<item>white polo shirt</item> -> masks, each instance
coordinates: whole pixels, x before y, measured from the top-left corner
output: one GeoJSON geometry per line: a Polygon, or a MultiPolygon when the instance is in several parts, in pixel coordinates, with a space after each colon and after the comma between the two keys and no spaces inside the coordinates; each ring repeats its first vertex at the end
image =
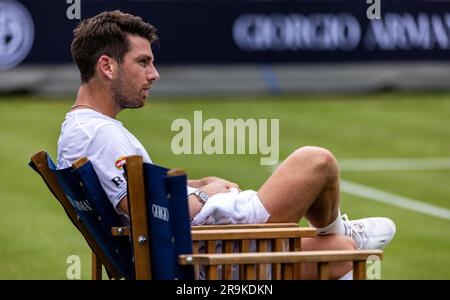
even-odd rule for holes
{"type": "MultiPolygon", "coordinates": [[[[57,162],[58,168],[65,168],[71,166],[73,162],[82,157],[87,157],[93,165],[101,184],[113,206],[120,215],[125,214],[119,209],[118,204],[127,192],[127,185],[125,180],[123,166],[125,157],[132,155],[142,155],[144,162],[151,163],[153,162],[143,146],[122,124],[121,122],[91,109],[79,109],[71,112],[67,113],[61,128],[61,133],[58,141],[57,162]]],[[[188,195],[195,189],[188,187],[188,195]]]]}

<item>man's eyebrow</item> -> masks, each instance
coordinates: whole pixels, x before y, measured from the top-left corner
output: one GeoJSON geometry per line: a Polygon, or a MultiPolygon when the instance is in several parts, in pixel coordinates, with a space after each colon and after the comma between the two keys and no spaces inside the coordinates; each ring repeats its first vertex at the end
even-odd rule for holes
{"type": "Polygon", "coordinates": [[[141,54],[137,56],[136,60],[146,59],[147,60],[153,61],[155,59],[151,56],[146,54],[141,54]]]}

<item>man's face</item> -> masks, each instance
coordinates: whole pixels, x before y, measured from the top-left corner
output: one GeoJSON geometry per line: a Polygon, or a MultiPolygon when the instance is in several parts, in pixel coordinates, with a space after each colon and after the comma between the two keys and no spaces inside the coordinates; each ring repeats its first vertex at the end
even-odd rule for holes
{"type": "Polygon", "coordinates": [[[128,39],[130,43],[130,49],[124,56],[123,61],[115,77],[113,78],[112,89],[114,99],[121,108],[137,108],[141,107],[145,104],[145,100],[149,93],[151,86],[154,81],[159,79],[159,74],[154,65],[154,59],[152,50],[149,41],[142,37],[134,35],[128,35],[128,39]]]}

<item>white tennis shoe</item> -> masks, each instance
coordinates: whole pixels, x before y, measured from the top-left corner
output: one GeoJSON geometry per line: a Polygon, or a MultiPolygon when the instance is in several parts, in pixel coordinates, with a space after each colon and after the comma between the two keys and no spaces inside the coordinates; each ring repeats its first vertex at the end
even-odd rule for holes
{"type": "Polygon", "coordinates": [[[377,249],[382,249],[390,243],[396,232],[396,227],[393,221],[387,218],[378,217],[366,218],[355,220],[349,220],[345,213],[342,218],[345,229],[345,235],[350,236],[355,242],[359,250],[360,249],[370,250],[377,249]]]}

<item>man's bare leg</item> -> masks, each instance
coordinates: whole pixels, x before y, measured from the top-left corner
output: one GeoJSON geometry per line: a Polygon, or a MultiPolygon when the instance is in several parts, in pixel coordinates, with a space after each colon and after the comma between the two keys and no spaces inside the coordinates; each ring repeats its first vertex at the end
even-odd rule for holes
{"type": "Polygon", "coordinates": [[[375,217],[343,222],[339,216],[339,166],[333,155],[326,149],[315,147],[304,147],[295,151],[282,163],[262,186],[258,192],[258,196],[270,215],[268,222],[298,222],[303,215],[308,219],[309,223],[318,229],[321,234],[337,234],[337,239],[344,234],[352,237],[359,249],[384,249],[392,240],[396,231],[395,223],[387,217],[375,217]]]}
{"type": "Polygon", "coordinates": [[[327,150],[317,147],[304,147],[297,150],[288,157],[275,171],[262,186],[258,191],[258,195],[262,203],[270,215],[268,222],[297,222],[305,215],[311,224],[317,227],[325,227],[334,221],[338,217],[339,203],[339,167],[337,162],[333,155],[327,150]]]}
{"type": "MultiPolygon", "coordinates": [[[[351,238],[346,236],[331,235],[319,236],[315,238],[302,238],[302,251],[327,250],[356,250],[356,246],[354,242],[351,238]]],[[[330,263],[330,279],[339,279],[350,271],[352,270],[352,262],[341,262],[337,263],[330,263]]],[[[306,263],[302,265],[302,279],[317,279],[317,263],[306,263]]]]}
{"type": "MultiPolygon", "coordinates": [[[[270,215],[268,222],[298,222],[304,215],[311,224],[317,227],[324,227],[336,220],[339,212],[340,193],[339,188],[339,166],[333,155],[326,149],[315,147],[304,147],[297,150],[286,159],[269,178],[258,191],[258,196],[270,215]]],[[[356,250],[356,244],[350,237],[339,235],[331,235],[308,239],[303,239],[302,250],[356,250]]],[[[338,279],[352,270],[352,264],[346,262],[330,264],[331,278],[338,279]]],[[[304,264],[301,275],[306,279],[314,279],[317,271],[317,264],[304,264]]]]}

